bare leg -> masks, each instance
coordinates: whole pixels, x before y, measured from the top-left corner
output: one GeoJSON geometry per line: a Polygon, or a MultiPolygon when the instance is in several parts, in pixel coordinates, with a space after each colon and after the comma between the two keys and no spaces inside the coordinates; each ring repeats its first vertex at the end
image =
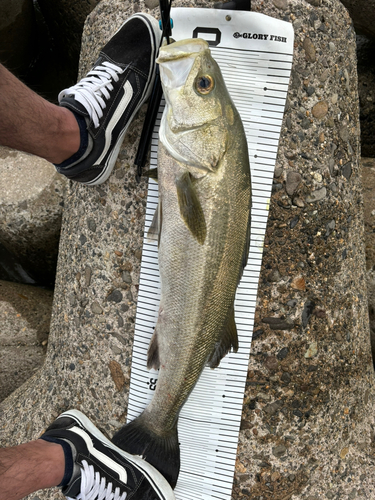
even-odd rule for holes
{"type": "Polygon", "coordinates": [[[31,90],[0,64],[0,145],[31,153],[44,158],[53,163],[60,164],[78,151],[80,144],[80,134],[78,124],[72,112],[65,108],[52,104],[31,90]]]}
{"type": "Polygon", "coordinates": [[[54,486],[60,484],[64,475],[65,467],[65,460],[63,448],[58,444],[48,442],[41,440],[36,440],[16,447],[0,449],[0,500],[19,500],[29,494],[38,490],[54,486]]]}

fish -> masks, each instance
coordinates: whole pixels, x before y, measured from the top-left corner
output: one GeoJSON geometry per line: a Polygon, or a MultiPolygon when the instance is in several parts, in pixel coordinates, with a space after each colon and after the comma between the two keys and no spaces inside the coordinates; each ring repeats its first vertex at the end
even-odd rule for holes
{"type": "Polygon", "coordinates": [[[236,290],[248,258],[250,239],[251,183],[247,142],[241,118],[229,94],[219,67],[212,56],[207,42],[201,39],[186,39],[161,47],[157,61],[166,103],[159,130],[158,167],[159,203],[148,235],[158,239],[158,254],[161,285],[161,296],[157,322],[148,350],[147,367],[159,370],[155,392],[152,401],[139,416],[120,429],[113,437],[113,442],[127,452],[141,456],[150,463],[175,487],[180,469],[180,454],[177,425],[180,411],[196,384],[205,366],[215,368],[230,350],[238,351],[238,339],[234,315],[234,302],[236,290]]]}

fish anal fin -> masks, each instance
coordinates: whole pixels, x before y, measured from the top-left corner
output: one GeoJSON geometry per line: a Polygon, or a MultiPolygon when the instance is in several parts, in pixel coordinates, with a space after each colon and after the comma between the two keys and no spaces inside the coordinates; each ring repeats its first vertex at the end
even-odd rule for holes
{"type": "Polygon", "coordinates": [[[199,244],[203,245],[206,237],[206,226],[204,214],[189,172],[186,172],[180,176],[176,182],[178,200],[181,216],[189,230],[199,244]]]}
{"type": "Polygon", "coordinates": [[[152,336],[149,346],[147,356],[147,368],[149,369],[154,368],[152,369],[158,370],[160,366],[159,351],[159,349],[157,331],[155,330],[152,336]]]}
{"type": "Polygon", "coordinates": [[[214,350],[211,355],[207,362],[207,366],[211,368],[215,368],[219,365],[222,358],[233,348],[234,353],[238,351],[238,338],[234,315],[234,309],[233,307],[228,317],[227,323],[223,331],[220,341],[216,343],[214,350]]]}

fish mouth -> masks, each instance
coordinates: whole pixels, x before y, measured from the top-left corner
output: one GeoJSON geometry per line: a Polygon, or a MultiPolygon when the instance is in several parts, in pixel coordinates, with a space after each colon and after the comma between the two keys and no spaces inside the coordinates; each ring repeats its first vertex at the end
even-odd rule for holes
{"type": "Polygon", "coordinates": [[[196,58],[198,56],[209,49],[208,43],[205,40],[196,38],[178,41],[160,48],[159,55],[156,61],[159,65],[160,73],[160,77],[163,85],[169,89],[176,89],[184,85],[187,79],[196,58]]]}

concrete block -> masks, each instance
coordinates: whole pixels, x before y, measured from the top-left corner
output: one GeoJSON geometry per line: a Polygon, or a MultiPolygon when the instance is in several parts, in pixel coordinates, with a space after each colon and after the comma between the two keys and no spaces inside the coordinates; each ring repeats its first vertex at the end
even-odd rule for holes
{"type": "Polygon", "coordinates": [[[53,291],[22,284],[0,281],[0,401],[9,395],[31,377],[37,369],[41,367],[44,361],[50,326],[53,291]]]}
{"type": "Polygon", "coordinates": [[[53,284],[56,266],[63,205],[63,197],[67,182],[65,178],[56,172],[54,166],[45,160],[35,156],[0,146],[0,243],[12,253],[36,283],[49,285],[53,284]]]}

